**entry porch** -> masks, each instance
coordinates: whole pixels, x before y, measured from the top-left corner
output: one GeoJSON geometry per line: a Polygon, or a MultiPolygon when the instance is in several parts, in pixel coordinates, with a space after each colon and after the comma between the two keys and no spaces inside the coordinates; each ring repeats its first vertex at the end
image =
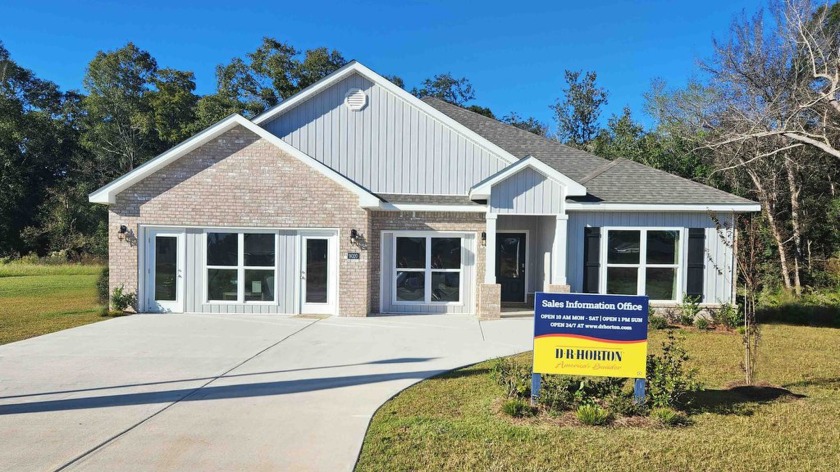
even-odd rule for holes
{"type": "Polygon", "coordinates": [[[479,294],[478,313],[481,318],[490,319],[505,316],[524,316],[533,311],[534,293],[539,292],[569,292],[566,274],[567,230],[568,215],[531,215],[486,213],[486,232],[482,235],[486,253],[485,273],[479,275],[479,294]]]}

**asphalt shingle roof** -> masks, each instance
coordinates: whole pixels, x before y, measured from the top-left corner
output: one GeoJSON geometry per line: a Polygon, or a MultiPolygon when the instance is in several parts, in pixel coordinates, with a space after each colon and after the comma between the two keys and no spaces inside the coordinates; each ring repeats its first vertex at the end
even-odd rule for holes
{"type": "Polygon", "coordinates": [[[379,193],[378,196],[387,202],[397,204],[423,204],[446,205],[481,205],[465,195],[461,196],[455,195],[428,195],[406,194],[385,194],[379,193]]]}
{"type": "Polygon", "coordinates": [[[614,203],[669,204],[750,204],[754,202],[702,184],[629,160],[621,158],[611,161],[582,150],[576,149],[432,97],[424,97],[426,103],[518,158],[533,156],[587,188],[588,196],[578,200],[614,203]]]}

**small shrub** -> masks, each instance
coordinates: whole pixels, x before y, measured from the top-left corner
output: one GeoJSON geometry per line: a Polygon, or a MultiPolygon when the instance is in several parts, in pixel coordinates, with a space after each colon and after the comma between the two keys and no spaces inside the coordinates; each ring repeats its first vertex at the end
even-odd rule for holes
{"type": "Polygon", "coordinates": [[[687,416],[680,412],[671,408],[656,408],[651,411],[650,416],[659,423],[665,426],[676,426],[687,425],[689,422],[687,416]]]}
{"type": "Polygon", "coordinates": [[[620,392],[609,395],[605,400],[605,406],[610,413],[614,416],[641,416],[645,414],[646,408],[644,404],[637,404],[634,400],[632,392],[620,392]]]}
{"type": "Polygon", "coordinates": [[[647,372],[648,400],[652,407],[667,407],[674,408],[680,406],[688,405],[688,394],[699,389],[700,385],[696,378],[696,370],[687,368],[685,364],[689,357],[683,345],[682,340],[677,339],[673,331],[668,331],[667,340],[662,344],[662,355],[649,355],[647,361],[647,372]]]}
{"type": "Polygon", "coordinates": [[[525,400],[517,398],[513,398],[505,401],[502,406],[502,410],[506,415],[517,418],[525,417],[534,415],[534,408],[525,400]]]}
{"type": "Polygon", "coordinates": [[[51,265],[59,265],[68,263],[70,260],[70,254],[68,250],[64,249],[62,250],[54,251],[40,259],[40,264],[51,265]]]}
{"type": "Polygon", "coordinates": [[[502,358],[496,360],[493,364],[490,371],[491,378],[504,389],[506,396],[514,398],[530,398],[531,390],[531,369],[530,365],[523,364],[511,358],[502,358]]]}
{"type": "Polygon", "coordinates": [[[760,323],[773,322],[793,324],[840,327],[840,289],[829,290],[807,291],[798,298],[789,291],[782,290],[774,291],[765,291],[760,294],[756,315],[760,323]]]}
{"type": "Polygon", "coordinates": [[[680,305],[679,321],[681,325],[691,326],[700,310],[700,297],[694,297],[687,295],[684,295],[682,303],[680,305]]]}
{"type": "Polygon", "coordinates": [[[590,404],[588,405],[580,405],[576,411],[576,416],[579,421],[584,424],[593,426],[604,425],[610,422],[611,418],[611,414],[603,408],[597,405],[590,404]]]}
{"type": "Polygon", "coordinates": [[[729,329],[734,329],[743,324],[743,317],[738,304],[727,304],[729,303],[721,305],[719,309],[713,312],[713,317],[717,323],[722,325],[729,329]]]}
{"type": "Polygon", "coordinates": [[[107,307],[109,299],[109,270],[107,266],[102,269],[96,283],[99,304],[107,307]]]}
{"type": "Polygon", "coordinates": [[[710,328],[709,321],[704,317],[697,317],[694,324],[697,329],[702,330],[704,331],[709,329],[710,328]]]}
{"type": "Polygon", "coordinates": [[[119,311],[124,311],[130,307],[135,307],[137,299],[135,294],[131,292],[125,292],[123,285],[114,289],[111,296],[111,304],[114,310],[119,311]]]}
{"type": "Polygon", "coordinates": [[[667,320],[661,316],[653,315],[655,316],[649,316],[649,328],[651,329],[660,330],[668,328],[669,325],[667,320]]]}
{"type": "Polygon", "coordinates": [[[575,403],[575,393],[579,384],[572,377],[553,375],[543,377],[538,400],[539,404],[546,408],[549,412],[556,413],[571,409],[575,403]]]}
{"type": "Polygon", "coordinates": [[[40,259],[36,252],[31,252],[21,257],[17,261],[23,264],[35,265],[40,263],[40,259]]]}

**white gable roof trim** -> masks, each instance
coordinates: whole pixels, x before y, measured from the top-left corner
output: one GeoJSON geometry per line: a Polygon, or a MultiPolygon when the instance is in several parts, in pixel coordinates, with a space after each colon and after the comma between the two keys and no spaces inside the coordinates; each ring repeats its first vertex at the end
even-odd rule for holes
{"type": "Polygon", "coordinates": [[[503,181],[523,170],[526,168],[531,168],[545,177],[558,183],[565,188],[565,196],[586,196],[586,188],[582,185],[549,166],[543,162],[532,156],[527,156],[475,185],[470,191],[469,197],[473,200],[485,200],[489,199],[494,185],[503,181]]]}
{"type": "Polygon", "coordinates": [[[290,97],[274,107],[253,119],[253,123],[260,125],[288,111],[348,76],[355,73],[377,84],[412,106],[416,107],[435,119],[509,163],[516,163],[519,159],[492,142],[481,136],[457,121],[426,103],[360,63],[355,61],[351,62],[300,92],[290,97]]]}
{"type": "Polygon", "coordinates": [[[653,204],[625,203],[583,202],[566,202],[566,211],[571,212],[689,212],[725,212],[727,213],[758,212],[762,210],[760,204],[653,204]]]}
{"type": "Polygon", "coordinates": [[[192,151],[209,142],[236,126],[241,126],[276,146],[282,151],[296,158],[331,180],[358,196],[360,206],[364,208],[378,208],[383,201],[378,197],[344,176],[333,170],[238,114],[233,114],[176,146],[90,194],[89,201],[93,203],[112,204],[116,203],[116,195],[134,185],[192,151]]]}

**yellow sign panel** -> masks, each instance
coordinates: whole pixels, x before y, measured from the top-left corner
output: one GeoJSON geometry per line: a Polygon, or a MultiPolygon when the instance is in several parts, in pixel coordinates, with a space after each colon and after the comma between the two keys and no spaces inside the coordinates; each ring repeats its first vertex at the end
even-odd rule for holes
{"type": "Polygon", "coordinates": [[[619,343],[560,335],[556,336],[547,335],[534,339],[534,372],[545,374],[560,374],[586,376],[597,376],[642,378],[646,375],[647,341],[636,341],[619,343]]]}

